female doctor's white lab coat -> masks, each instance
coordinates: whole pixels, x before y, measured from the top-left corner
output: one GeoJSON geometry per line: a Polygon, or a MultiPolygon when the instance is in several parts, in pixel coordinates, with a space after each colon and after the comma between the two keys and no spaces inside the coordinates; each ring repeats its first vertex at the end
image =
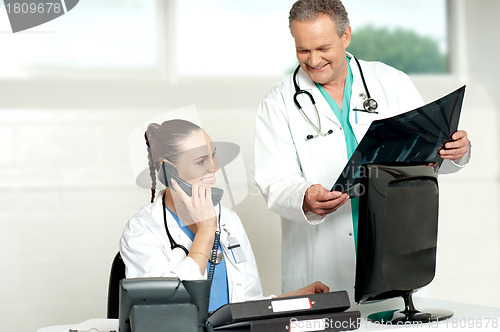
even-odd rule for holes
{"type": "MultiPolygon", "coordinates": [[[[120,243],[120,249],[121,255],[126,265],[126,278],[147,277],[177,277],[183,280],[197,280],[206,279],[206,273],[202,275],[197,264],[191,258],[186,256],[182,249],[170,249],[170,243],[166,234],[163,218],[161,192],[154,203],[147,205],[129,221],[124,230],[120,243]]],[[[220,220],[221,228],[221,234],[220,241],[226,261],[230,302],[236,302],[263,299],[261,283],[252,249],[246,233],[237,214],[229,209],[222,207],[220,220]],[[246,261],[237,263],[228,249],[228,233],[237,239],[246,257],[246,261]]],[[[167,212],[167,225],[172,236],[176,242],[184,246],[189,250],[192,244],[191,240],[180,228],[171,214],[167,212]]]]}
{"type": "MultiPolygon", "coordinates": [[[[315,99],[321,119],[322,132],[333,130],[332,134],[307,140],[306,135],[317,135],[316,131],[307,121],[294,104],[293,97],[295,90],[293,83],[293,74],[283,80],[273,88],[261,103],[256,120],[255,159],[255,178],[265,198],[270,209],[282,217],[282,284],[283,292],[302,287],[319,279],[333,290],[346,290],[353,300],[355,264],[355,252],[350,200],[335,212],[323,218],[310,212],[304,215],[302,208],[304,194],[307,188],[314,184],[319,184],[328,189],[332,187],[348,161],[343,129],[324,97],[306,73],[301,68],[297,78],[300,88],[310,92],[315,99]]],[[[349,120],[356,138],[359,143],[372,121],[400,114],[423,105],[423,100],[407,75],[382,63],[360,61],[370,94],[378,103],[378,114],[355,112],[353,108],[363,108],[361,94],[365,92],[358,67],[354,61],[350,61],[353,78],[349,120]]],[[[302,93],[298,99],[304,110],[315,125],[317,120],[311,101],[302,93]]],[[[461,167],[447,160],[441,168],[441,173],[457,170],[461,167]]]]}

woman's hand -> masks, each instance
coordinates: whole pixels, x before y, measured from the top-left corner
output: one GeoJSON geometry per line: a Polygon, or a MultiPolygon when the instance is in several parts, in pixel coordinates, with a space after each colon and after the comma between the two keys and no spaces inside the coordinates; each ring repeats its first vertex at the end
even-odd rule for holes
{"type": "Polygon", "coordinates": [[[192,186],[192,197],[188,196],[179,186],[175,179],[171,179],[172,184],[177,194],[181,200],[184,206],[182,207],[176,206],[177,213],[180,219],[187,225],[196,224],[196,228],[200,229],[203,228],[207,228],[215,233],[216,227],[216,216],[212,200],[211,191],[211,187],[195,185],[192,186]]]}
{"type": "Polygon", "coordinates": [[[196,262],[199,267],[201,275],[205,273],[214,241],[214,236],[217,229],[217,220],[211,196],[211,187],[192,185],[192,197],[188,196],[180,187],[174,179],[171,179],[172,184],[178,196],[183,204],[176,204],[176,211],[179,218],[196,234],[189,252],[188,256],[196,262]]]}
{"type": "Polygon", "coordinates": [[[285,293],[277,297],[281,297],[298,296],[311,294],[329,292],[329,287],[323,284],[322,282],[317,281],[305,287],[292,291],[285,293]]]}

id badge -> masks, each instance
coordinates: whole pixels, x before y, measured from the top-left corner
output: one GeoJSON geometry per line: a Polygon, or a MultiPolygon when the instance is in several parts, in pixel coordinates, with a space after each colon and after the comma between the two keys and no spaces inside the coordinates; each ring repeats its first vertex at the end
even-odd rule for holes
{"type": "Polygon", "coordinates": [[[233,255],[234,260],[237,264],[246,261],[246,258],[242,248],[241,247],[236,238],[235,238],[231,236],[229,237],[228,238],[228,248],[229,252],[233,255]]]}

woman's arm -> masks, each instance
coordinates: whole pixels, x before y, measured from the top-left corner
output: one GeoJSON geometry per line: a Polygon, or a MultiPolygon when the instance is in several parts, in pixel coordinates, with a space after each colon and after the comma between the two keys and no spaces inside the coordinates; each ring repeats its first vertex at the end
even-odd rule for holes
{"type": "Polygon", "coordinates": [[[184,205],[181,209],[177,209],[179,212],[182,211],[179,216],[184,222],[190,224],[195,235],[188,257],[194,260],[199,267],[200,273],[203,275],[210,257],[213,245],[215,233],[217,229],[217,221],[211,197],[211,187],[192,185],[192,196],[188,196],[180,187],[176,181],[172,179],[172,184],[181,200],[184,205]]]}

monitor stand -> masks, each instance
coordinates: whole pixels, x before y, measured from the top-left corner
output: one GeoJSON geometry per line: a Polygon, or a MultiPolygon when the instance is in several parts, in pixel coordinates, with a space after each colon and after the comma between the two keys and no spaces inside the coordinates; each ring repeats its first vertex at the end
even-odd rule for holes
{"type": "Polygon", "coordinates": [[[424,323],[444,320],[453,316],[453,312],[451,311],[439,309],[428,309],[421,311],[416,310],[413,304],[412,293],[402,295],[405,303],[405,308],[402,312],[398,309],[385,311],[371,314],[368,316],[368,320],[382,324],[399,324],[407,322],[424,323]]]}

